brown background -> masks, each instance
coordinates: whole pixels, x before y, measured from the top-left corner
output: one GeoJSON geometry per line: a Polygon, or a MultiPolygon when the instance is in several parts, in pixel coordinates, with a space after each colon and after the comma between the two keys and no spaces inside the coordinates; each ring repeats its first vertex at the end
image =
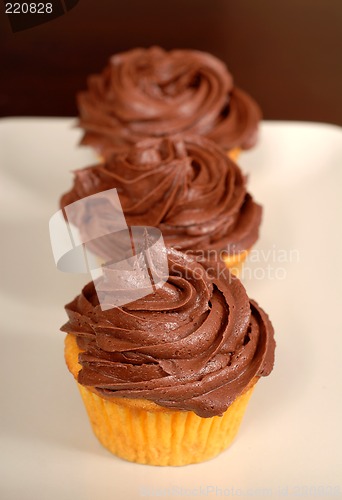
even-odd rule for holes
{"type": "Polygon", "coordinates": [[[87,74],[100,71],[111,54],[137,46],[147,46],[158,44],[168,49],[187,47],[205,50],[213,53],[225,61],[240,86],[250,92],[261,104],[266,119],[310,120],[342,124],[342,0],[121,0],[80,0],[78,5],[65,15],[46,24],[13,34],[3,8],[0,14],[1,45],[0,114],[4,116],[16,115],[71,116],[76,114],[75,93],[84,87],[87,74]]]}

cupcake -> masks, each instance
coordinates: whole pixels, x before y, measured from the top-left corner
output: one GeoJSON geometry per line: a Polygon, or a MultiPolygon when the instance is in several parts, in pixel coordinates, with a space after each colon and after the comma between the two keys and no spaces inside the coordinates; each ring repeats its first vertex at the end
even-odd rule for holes
{"type": "MultiPolygon", "coordinates": [[[[158,139],[146,139],[120,152],[113,153],[105,162],[91,167],[75,171],[73,188],[60,199],[62,208],[78,200],[116,187],[128,226],[155,226],[161,230],[166,245],[207,260],[223,259],[230,268],[237,274],[246,256],[258,237],[262,209],[253,199],[246,189],[246,179],[237,165],[213,142],[201,136],[175,136],[158,139]]],[[[102,223],[110,218],[112,208],[110,204],[97,204],[95,214],[94,203],[88,203],[80,216],[75,218],[74,223],[84,235],[83,241],[89,240],[87,233],[89,222],[97,217],[102,223]]],[[[100,257],[106,260],[111,258],[111,249],[109,244],[105,249],[101,248],[100,257]]]]}
{"type": "Polygon", "coordinates": [[[233,79],[225,64],[214,56],[204,52],[192,50],[178,50],[166,51],[158,47],[147,48],[139,48],[114,55],[100,74],[92,75],[88,78],[88,90],[78,93],[77,100],[81,126],[85,132],[81,143],[94,147],[104,158],[113,147],[117,149],[149,137],[161,137],[178,133],[200,134],[213,140],[226,150],[235,160],[241,149],[253,148],[257,140],[258,125],[261,118],[260,108],[249,95],[234,85],[233,79]]]}
{"type": "Polygon", "coordinates": [[[86,285],[81,294],[65,307],[69,320],[61,329],[67,333],[65,345],[65,357],[68,368],[77,381],[94,433],[102,444],[114,454],[129,461],[153,465],[183,465],[204,461],[217,455],[229,446],[236,435],[249,399],[259,378],[270,373],[273,366],[275,345],[272,326],[265,312],[253,301],[249,299],[241,282],[230,274],[225,266],[218,261],[214,267],[208,261],[201,264],[190,256],[168,248],[169,279],[164,285],[153,293],[123,306],[104,311],[100,308],[93,282],[86,285]]]}

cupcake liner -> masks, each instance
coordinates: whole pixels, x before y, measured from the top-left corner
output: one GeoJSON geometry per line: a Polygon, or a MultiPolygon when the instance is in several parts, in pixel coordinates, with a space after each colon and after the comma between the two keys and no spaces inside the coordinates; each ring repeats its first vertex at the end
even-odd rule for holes
{"type": "MultiPolygon", "coordinates": [[[[176,410],[164,408],[150,401],[136,399],[118,398],[106,399],[100,396],[90,389],[77,383],[94,432],[101,444],[115,455],[126,460],[142,464],[165,466],[178,466],[201,462],[216,456],[231,444],[238,431],[249,399],[253,391],[257,378],[251,381],[251,385],[238,397],[222,416],[216,416],[209,418],[203,418],[191,411],[176,410]]],[[[74,335],[68,334],[65,343],[65,358],[69,369],[77,381],[77,375],[81,367],[78,362],[78,354],[81,353],[74,335]]]]}

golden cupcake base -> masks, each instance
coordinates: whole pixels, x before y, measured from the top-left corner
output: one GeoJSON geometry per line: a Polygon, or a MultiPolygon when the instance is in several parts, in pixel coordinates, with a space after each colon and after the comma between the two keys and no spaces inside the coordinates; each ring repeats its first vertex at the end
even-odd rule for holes
{"type": "Polygon", "coordinates": [[[232,274],[233,274],[238,277],[240,276],[244,263],[250,251],[251,250],[247,250],[231,255],[227,255],[223,257],[223,260],[225,264],[232,274]]]}
{"type": "MultiPolygon", "coordinates": [[[[209,418],[203,418],[191,411],[187,411],[168,409],[146,400],[119,398],[105,399],[92,390],[77,383],[95,435],[105,448],[120,458],[133,462],[143,464],[165,466],[178,466],[202,462],[214,457],[224,450],[231,444],[237,433],[249,399],[253,391],[257,379],[256,377],[242,395],[238,397],[222,416],[216,416],[209,418]]],[[[74,335],[68,334],[65,340],[65,357],[68,368],[77,380],[77,375],[81,367],[78,361],[78,356],[81,351],[78,346],[74,335]]]]}
{"type": "Polygon", "coordinates": [[[227,152],[227,156],[235,162],[237,162],[238,158],[239,157],[241,152],[241,148],[237,147],[232,149],[228,151],[227,152]]]}

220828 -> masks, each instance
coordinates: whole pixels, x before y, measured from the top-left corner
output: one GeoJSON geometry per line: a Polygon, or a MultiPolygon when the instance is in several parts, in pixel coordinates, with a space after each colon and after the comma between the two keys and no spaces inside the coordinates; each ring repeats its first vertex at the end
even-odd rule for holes
{"type": "Polygon", "coordinates": [[[50,14],[53,12],[53,8],[52,3],[37,3],[33,2],[25,3],[27,2],[21,3],[13,3],[7,2],[5,5],[5,14],[24,14],[28,13],[35,14],[50,14]]]}

